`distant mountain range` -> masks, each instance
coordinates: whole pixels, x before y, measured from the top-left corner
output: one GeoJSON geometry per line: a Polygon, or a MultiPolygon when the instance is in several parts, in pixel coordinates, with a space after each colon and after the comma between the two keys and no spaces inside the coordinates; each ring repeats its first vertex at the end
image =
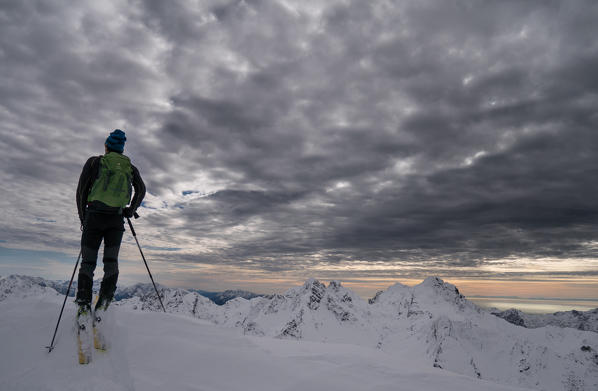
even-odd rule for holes
{"type": "MultiPolygon", "coordinates": [[[[311,279],[281,295],[259,296],[248,300],[237,296],[220,306],[196,291],[159,287],[167,311],[209,321],[219,326],[237,328],[242,334],[288,339],[368,346],[390,353],[405,352],[416,362],[469,376],[509,385],[544,390],[598,390],[598,333],[551,325],[529,329],[520,326],[538,326],[542,322],[534,323],[524,315],[517,314],[524,322],[520,325],[514,325],[467,300],[456,287],[435,277],[429,277],[420,284],[411,287],[396,283],[367,302],[335,280],[326,285],[317,280],[311,279]]],[[[59,295],[51,284],[42,279],[23,276],[0,277],[0,301],[35,295],[59,295]]],[[[162,311],[152,285],[139,284],[119,291],[120,299],[113,304],[126,311],[162,311]]],[[[588,315],[586,328],[595,330],[595,319],[588,315]]],[[[515,316],[506,317],[510,320],[519,322],[515,316]]]]}
{"type": "Polygon", "coordinates": [[[210,292],[199,290],[194,290],[199,294],[208,298],[218,305],[222,305],[231,300],[237,298],[243,298],[249,300],[258,297],[262,297],[266,295],[257,294],[248,291],[240,290],[226,290],[222,292],[210,292]]]}
{"type": "MultiPolygon", "coordinates": [[[[226,290],[222,292],[214,292],[196,289],[188,291],[194,291],[211,300],[218,305],[223,305],[228,301],[238,297],[250,299],[264,295],[254,293],[242,290],[226,290]]],[[[131,286],[121,287],[117,287],[114,299],[117,301],[143,295],[154,293],[155,291],[151,283],[139,283],[131,286]]],[[[17,276],[24,280],[28,280],[32,284],[55,289],[59,293],[63,295],[67,292],[69,281],[60,281],[48,280],[38,277],[22,276],[17,276]]],[[[75,280],[72,285],[68,296],[74,297],[77,289],[77,281],[75,280]]],[[[93,288],[94,292],[99,292],[100,280],[93,281],[93,288]]],[[[171,289],[158,284],[156,285],[161,289],[171,289]]]]}
{"type": "MultiPolygon", "coordinates": [[[[534,314],[526,313],[517,309],[510,309],[503,311],[489,309],[490,313],[515,325],[527,328],[535,328],[547,326],[566,327],[582,330],[598,332],[598,308],[588,311],[562,311],[549,314],[534,314]]],[[[217,305],[222,305],[236,298],[243,298],[248,300],[259,297],[273,297],[277,295],[264,295],[242,290],[226,290],[222,292],[215,292],[196,289],[182,289],[186,292],[195,292],[209,299],[217,305]]],[[[118,287],[115,293],[115,302],[136,297],[149,297],[156,294],[151,283],[139,283],[130,286],[118,287]]],[[[68,287],[68,281],[48,280],[40,277],[22,276],[9,276],[8,278],[19,278],[32,286],[49,287],[64,295],[68,287]]],[[[73,281],[69,295],[74,298],[78,281],[73,281]]],[[[99,292],[100,280],[95,280],[93,287],[95,293],[99,292]]],[[[379,291],[375,297],[368,300],[371,305],[383,291],[379,291]]],[[[158,288],[163,291],[174,289],[157,284],[158,288]]],[[[2,292],[0,292],[0,300],[2,300],[2,292]]]]}
{"type": "Polygon", "coordinates": [[[589,331],[598,332],[598,308],[588,311],[575,311],[577,310],[556,312],[551,314],[528,314],[516,309],[511,309],[504,311],[491,310],[491,314],[502,318],[513,324],[528,328],[537,328],[547,326],[566,327],[589,331]]]}

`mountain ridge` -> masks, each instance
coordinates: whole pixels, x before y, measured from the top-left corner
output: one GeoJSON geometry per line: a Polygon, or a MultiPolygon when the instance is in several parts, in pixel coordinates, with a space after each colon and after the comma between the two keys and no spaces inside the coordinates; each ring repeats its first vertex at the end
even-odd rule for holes
{"type": "MultiPolygon", "coordinates": [[[[392,354],[407,352],[418,365],[438,368],[465,375],[504,384],[547,390],[594,390],[598,388],[598,333],[551,326],[528,329],[511,324],[468,301],[455,286],[436,277],[430,277],[412,287],[396,283],[367,302],[337,281],[332,281],[327,285],[315,279],[308,279],[303,285],[291,288],[283,294],[249,299],[235,298],[220,306],[195,292],[181,289],[160,288],[167,311],[209,321],[217,325],[236,329],[246,335],[318,342],[349,344],[374,348],[392,354]]],[[[161,312],[155,292],[150,291],[133,297],[114,302],[121,310],[161,312]]],[[[33,290],[35,294],[45,294],[34,286],[35,281],[26,279],[23,288],[33,290]]],[[[12,289],[18,288],[18,277],[12,277],[12,289]]],[[[4,291],[5,279],[0,279],[0,292],[4,291]]],[[[49,295],[52,288],[44,287],[49,295]]]]}
{"type": "MultiPolygon", "coordinates": [[[[267,295],[260,294],[239,289],[230,289],[216,292],[197,289],[191,289],[179,288],[188,291],[193,291],[211,300],[217,305],[221,305],[237,297],[242,297],[248,299],[267,295]]],[[[155,293],[152,283],[137,283],[129,286],[118,286],[114,296],[114,300],[118,301],[148,294],[155,293]]],[[[10,275],[8,276],[0,276],[0,278],[6,278],[17,277],[24,280],[28,280],[30,284],[51,288],[63,295],[67,292],[69,281],[61,280],[49,280],[42,277],[36,277],[24,275],[10,275]]],[[[77,281],[73,280],[68,297],[73,297],[76,295],[77,281]]],[[[93,291],[97,294],[100,286],[101,280],[97,279],[93,281],[93,291]]],[[[155,285],[160,289],[175,289],[158,284],[155,285]]]]}
{"type": "Polygon", "coordinates": [[[512,308],[504,311],[490,310],[493,315],[504,319],[513,324],[527,328],[537,328],[546,326],[567,327],[587,331],[598,332],[598,308],[587,311],[579,311],[575,310],[567,311],[560,311],[549,314],[530,314],[517,309],[512,308]]]}

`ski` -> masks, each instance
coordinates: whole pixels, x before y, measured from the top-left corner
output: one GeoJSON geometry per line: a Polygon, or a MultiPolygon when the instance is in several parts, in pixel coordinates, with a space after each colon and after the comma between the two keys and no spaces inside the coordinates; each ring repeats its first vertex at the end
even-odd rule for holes
{"type": "Polygon", "coordinates": [[[103,317],[106,311],[102,309],[97,309],[94,313],[93,330],[94,345],[95,349],[103,351],[107,350],[107,346],[106,337],[103,328],[104,328],[103,317]]]}
{"type": "Polygon", "coordinates": [[[106,300],[98,297],[94,310],[93,317],[93,335],[94,345],[95,349],[102,351],[106,351],[108,347],[108,343],[106,335],[107,327],[107,311],[111,300],[106,300]]]}
{"type": "Polygon", "coordinates": [[[92,322],[91,309],[87,306],[79,306],[76,318],[77,336],[78,358],[79,364],[89,364],[91,360],[92,354],[91,340],[92,338],[91,332],[92,326],[92,322]]]}

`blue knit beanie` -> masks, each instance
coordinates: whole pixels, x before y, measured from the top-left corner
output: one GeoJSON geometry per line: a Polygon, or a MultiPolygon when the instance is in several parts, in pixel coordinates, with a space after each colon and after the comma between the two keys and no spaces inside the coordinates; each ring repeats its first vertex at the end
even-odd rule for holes
{"type": "Polygon", "coordinates": [[[106,139],[105,144],[110,150],[121,153],[123,152],[126,139],[125,134],[121,129],[116,129],[110,133],[110,136],[106,139]]]}

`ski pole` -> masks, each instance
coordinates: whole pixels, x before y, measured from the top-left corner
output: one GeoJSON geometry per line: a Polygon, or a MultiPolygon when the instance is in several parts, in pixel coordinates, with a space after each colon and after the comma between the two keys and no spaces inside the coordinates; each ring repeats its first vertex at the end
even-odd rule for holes
{"type": "Polygon", "coordinates": [[[157,294],[159,300],[164,312],[166,312],[165,308],[162,302],[160,295],[158,291],[151,273],[143,253],[136,235],[136,233],[131,222],[130,218],[126,217],[133,236],[136,242],[142,257],[147,270],[155,290],[157,294]]]}
{"type": "Polygon", "coordinates": [[[56,326],[52,340],[50,345],[45,347],[48,349],[48,353],[50,353],[54,348],[54,343],[57,332],[61,319],[65,305],[67,299],[70,292],[70,290],[78,264],[82,254],[82,250],[80,250],[76,263],[75,267],[72,274],[62,306],[56,326]]]}

